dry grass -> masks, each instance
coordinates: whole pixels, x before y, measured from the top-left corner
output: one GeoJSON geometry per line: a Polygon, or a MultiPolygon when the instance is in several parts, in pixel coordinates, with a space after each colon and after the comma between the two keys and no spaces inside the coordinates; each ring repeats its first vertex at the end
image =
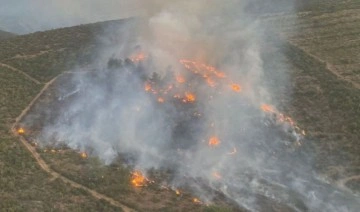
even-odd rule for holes
{"type": "Polygon", "coordinates": [[[105,202],[95,200],[84,191],[66,186],[63,182],[55,179],[50,179],[48,175],[43,172],[29,153],[23,147],[18,140],[10,134],[9,129],[14,120],[37,93],[40,90],[40,86],[32,82],[19,73],[4,68],[0,68],[0,117],[0,135],[1,139],[0,146],[0,185],[1,189],[0,194],[0,210],[3,211],[105,211],[119,211],[119,209],[111,206],[105,202]]]}

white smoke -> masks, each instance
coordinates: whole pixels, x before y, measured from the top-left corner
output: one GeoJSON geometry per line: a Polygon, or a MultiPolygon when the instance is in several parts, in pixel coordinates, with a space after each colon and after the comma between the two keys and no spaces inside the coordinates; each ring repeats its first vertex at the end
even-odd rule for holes
{"type": "MultiPolygon", "coordinates": [[[[119,154],[130,155],[134,158],[134,167],[144,172],[150,169],[172,168],[174,172],[172,187],[188,186],[204,200],[211,201],[212,196],[200,185],[187,179],[202,179],[206,185],[215,190],[220,191],[243,207],[256,211],[266,210],[261,205],[262,199],[267,198],[280,202],[297,211],[348,211],[359,209],[359,202],[349,194],[345,194],[316,178],[309,164],[305,162],[307,154],[294,148],[297,137],[288,133],[289,126],[278,126],[260,110],[260,106],[265,103],[275,104],[266,81],[262,57],[264,34],[264,25],[257,20],[256,15],[246,13],[248,2],[237,0],[222,1],[218,0],[206,0],[192,1],[142,1],[146,5],[143,18],[125,25],[123,29],[108,31],[102,39],[104,46],[99,52],[99,60],[94,62],[100,69],[97,73],[76,75],[73,79],[76,89],[61,95],[72,99],[65,103],[55,124],[48,125],[43,129],[41,140],[45,142],[54,138],[72,148],[90,152],[109,165],[119,154]],[[165,79],[170,70],[185,76],[191,76],[180,63],[179,59],[189,59],[214,65],[228,76],[221,87],[209,88],[202,80],[188,79],[192,84],[190,90],[198,96],[195,104],[175,104],[171,101],[160,105],[153,96],[144,90],[144,78],[156,72],[165,79]],[[114,56],[123,58],[134,55],[141,51],[148,57],[137,68],[131,62],[124,62],[122,66],[117,68],[106,67],[109,57],[114,56]],[[208,141],[213,135],[219,138],[220,145],[209,148],[208,141]],[[242,93],[233,92],[228,86],[232,83],[239,83],[242,87],[242,93]],[[120,36],[115,45],[106,39],[120,36]]],[[[287,82],[279,80],[278,85],[287,82]]],[[[181,87],[181,92],[188,91],[181,87]]],[[[172,80],[164,80],[166,84],[172,80]]]]}

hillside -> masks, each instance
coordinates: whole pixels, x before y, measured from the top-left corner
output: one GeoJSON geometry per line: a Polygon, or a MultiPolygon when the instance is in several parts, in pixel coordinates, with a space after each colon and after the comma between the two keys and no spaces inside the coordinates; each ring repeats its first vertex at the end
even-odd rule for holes
{"type": "Polygon", "coordinates": [[[351,83],[355,87],[360,88],[360,71],[359,67],[360,61],[360,38],[359,34],[360,22],[360,1],[343,1],[331,2],[318,1],[318,4],[313,3],[304,7],[302,11],[296,14],[282,14],[272,15],[266,18],[269,21],[275,25],[273,26],[280,30],[283,37],[293,44],[318,60],[326,64],[328,69],[341,80],[351,83]]]}
{"type": "MultiPolygon", "coordinates": [[[[42,93],[48,90],[53,91],[52,83],[57,84],[56,77],[69,70],[75,65],[86,66],[91,60],[94,50],[98,45],[97,35],[110,28],[117,28],[130,20],[120,20],[72,27],[24,35],[1,41],[0,63],[1,85],[0,89],[1,103],[0,112],[1,116],[0,129],[2,143],[0,147],[1,155],[0,165],[1,169],[1,197],[0,206],[1,210],[49,211],[53,210],[66,211],[117,211],[129,211],[121,202],[138,210],[145,210],[151,203],[154,208],[175,208],[181,205],[189,210],[212,210],[217,207],[207,207],[192,202],[191,195],[184,193],[179,198],[175,192],[154,187],[143,190],[135,189],[130,186],[130,170],[126,168],[112,167],[105,167],[95,158],[84,161],[77,152],[71,151],[64,154],[53,154],[62,150],[53,149],[46,153],[41,149],[36,149],[20,137],[16,137],[10,132],[13,125],[20,121],[32,104],[37,102],[38,97],[43,97],[42,93]],[[102,175],[103,180],[99,181],[102,175]]],[[[61,78],[67,77],[65,73],[61,78]]]]}
{"type": "MultiPolygon", "coordinates": [[[[121,20],[64,28],[18,36],[2,40],[0,31],[0,141],[0,171],[1,175],[0,210],[41,211],[121,211],[122,205],[141,211],[146,211],[151,204],[152,210],[174,211],[177,207],[190,211],[230,211],[235,209],[220,200],[220,207],[200,205],[192,202],[192,195],[187,193],[179,196],[172,191],[152,186],[142,189],[135,189],[130,186],[130,170],[118,163],[104,168],[97,158],[82,159],[77,152],[60,149],[42,149],[35,146],[31,147],[50,168],[50,172],[38,165],[39,159],[34,160],[33,156],[17,137],[10,132],[13,124],[18,122],[17,118],[45,86],[49,86],[34,104],[47,104],[57,85],[67,81],[67,73],[55,80],[51,80],[76,66],[86,67],[92,60],[94,50],[100,46],[97,36],[109,28],[121,26],[132,20],[121,20]],[[110,200],[96,197],[93,192],[106,195],[110,200]],[[71,186],[72,181],[87,187],[79,188],[71,186]],[[71,181],[64,180],[55,174],[60,174],[71,181]]],[[[274,36],[277,41],[280,37],[281,44],[274,44],[274,49],[265,53],[267,68],[277,70],[274,74],[281,75],[283,70],[288,70],[291,77],[288,89],[290,93],[278,93],[278,97],[283,103],[282,110],[293,117],[306,132],[308,141],[303,148],[315,150],[315,167],[326,179],[342,188],[356,193],[360,192],[360,93],[359,89],[360,83],[360,6],[359,1],[319,1],[298,5],[302,9],[297,13],[275,13],[263,17],[263,21],[271,24],[282,32],[274,36]],[[283,58],[280,50],[284,50],[287,54],[283,58]],[[278,63],[278,58],[285,60],[278,63]]]]}
{"type": "Polygon", "coordinates": [[[330,180],[341,186],[347,186],[358,194],[360,186],[359,168],[360,162],[359,154],[360,148],[360,66],[360,35],[359,31],[360,23],[360,1],[324,1],[310,1],[302,6],[300,12],[295,14],[285,13],[271,14],[263,17],[263,21],[271,25],[282,39],[286,41],[284,45],[289,59],[297,68],[292,70],[293,98],[286,101],[292,105],[289,109],[297,121],[301,123],[308,133],[309,138],[314,141],[311,146],[317,150],[316,167],[330,180]]]}
{"type": "Polygon", "coordinates": [[[8,32],[0,30],[0,40],[6,39],[16,36],[15,34],[8,32]]]}
{"type": "Polygon", "coordinates": [[[39,33],[7,39],[0,42],[1,49],[0,76],[1,83],[0,90],[1,101],[0,112],[1,116],[0,121],[0,135],[1,139],[0,150],[0,166],[1,178],[0,182],[1,192],[0,210],[4,211],[80,211],[119,211],[120,209],[103,200],[96,199],[87,192],[82,189],[69,186],[57,177],[51,177],[38,166],[34,158],[20,142],[18,138],[14,137],[10,131],[11,125],[15,122],[15,118],[21,113],[41,89],[44,85],[41,81],[57,74],[64,70],[67,64],[64,64],[55,71],[48,74],[35,72],[34,69],[38,71],[50,64],[67,59],[75,59],[77,51],[73,48],[81,48],[86,39],[81,39],[81,36],[87,35],[93,30],[99,30],[99,25],[80,26],[82,27],[55,30],[48,32],[39,33]],[[63,39],[67,37],[79,38],[78,40],[69,39],[65,43],[63,39]],[[71,47],[73,55],[67,55],[63,53],[69,53],[71,47]],[[63,51],[58,51],[61,47],[63,51]],[[74,41],[83,41],[74,43],[74,41]]]}

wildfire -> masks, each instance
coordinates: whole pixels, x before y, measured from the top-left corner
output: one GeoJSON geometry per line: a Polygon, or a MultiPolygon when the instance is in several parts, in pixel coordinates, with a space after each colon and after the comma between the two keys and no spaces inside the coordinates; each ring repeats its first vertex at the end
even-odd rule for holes
{"type": "Polygon", "coordinates": [[[131,61],[134,62],[138,62],[143,61],[146,57],[144,53],[140,53],[130,58],[131,61]]]}
{"type": "Polygon", "coordinates": [[[186,82],[184,81],[186,81],[184,77],[180,75],[177,75],[176,77],[176,81],[181,84],[184,83],[186,82]]]}
{"type": "Polygon", "coordinates": [[[152,89],[150,83],[146,83],[144,89],[147,93],[148,92],[152,89]]]}
{"type": "Polygon", "coordinates": [[[215,82],[212,78],[212,76],[214,76],[218,78],[226,78],[226,77],[225,73],[216,69],[215,67],[207,65],[208,64],[199,63],[195,61],[187,60],[183,59],[179,61],[186,69],[194,73],[195,74],[202,76],[210,87],[214,87],[215,86],[215,82]]]}
{"type": "Polygon", "coordinates": [[[196,100],[196,96],[193,94],[189,92],[185,92],[185,95],[184,102],[194,102],[196,100]]]}
{"type": "Polygon", "coordinates": [[[226,76],[224,72],[216,71],[215,74],[218,78],[225,78],[226,76]]]}
{"type": "Polygon", "coordinates": [[[197,198],[193,198],[193,202],[197,204],[201,204],[202,202],[197,198]]]}
{"type": "Polygon", "coordinates": [[[208,144],[210,145],[208,146],[214,147],[218,146],[220,144],[220,140],[215,136],[214,136],[210,138],[208,144]]]}
{"type": "Polygon", "coordinates": [[[23,128],[19,128],[17,131],[17,133],[21,135],[25,133],[25,130],[23,128]]]}
{"type": "Polygon", "coordinates": [[[147,182],[147,179],[144,177],[140,171],[135,171],[132,173],[131,182],[135,187],[141,187],[146,186],[147,182]]]}
{"type": "Polygon", "coordinates": [[[180,195],[181,193],[177,188],[175,191],[176,195],[180,195]]]}
{"type": "Polygon", "coordinates": [[[88,156],[86,152],[81,152],[80,154],[81,158],[85,159],[89,157],[88,156]]]}
{"type": "Polygon", "coordinates": [[[216,85],[215,81],[211,78],[209,77],[207,77],[206,80],[207,84],[211,87],[215,87],[216,85]]]}
{"type": "Polygon", "coordinates": [[[261,109],[265,112],[270,112],[274,113],[275,111],[275,109],[270,105],[266,104],[262,104],[261,107],[261,109]]]}
{"type": "Polygon", "coordinates": [[[233,83],[231,86],[232,90],[236,92],[241,92],[241,86],[238,84],[233,83]]]}
{"type": "Polygon", "coordinates": [[[164,98],[160,97],[156,100],[160,103],[164,103],[165,102],[164,98]]]}

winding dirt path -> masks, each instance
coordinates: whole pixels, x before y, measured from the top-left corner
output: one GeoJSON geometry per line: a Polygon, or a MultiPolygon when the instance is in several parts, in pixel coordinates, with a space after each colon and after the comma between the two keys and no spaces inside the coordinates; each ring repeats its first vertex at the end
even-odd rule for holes
{"type": "MultiPolygon", "coordinates": [[[[95,198],[99,200],[103,199],[112,205],[121,208],[125,212],[129,212],[136,211],[128,207],[113,199],[87,187],[73,181],[63,176],[59,173],[52,170],[46,162],[42,159],[40,155],[32,145],[22,136],[18,134],[16,128],[22,119],[29,111],[35,103],[40,97],[62,74],[61,74],[46,83],[39,93],[35,97],[29,104],[21,113],[15,120],[15,122],[11,128],[11,132],[18,138],[19,138],[22,143],[35,159],[38,165],[46,172],[51,175],[53,179],[60,178],[64,183],[76,188],[82,189],[88,192],[95,198]]],[[[69,71],[65,73],[70,73],[69,71]]]]}
{"type": "Polygon", "coordinates": [[[9,65],[2,63],[0,63],[0,66],[4,67],[11,70],[19,73],[23,75],[27,78],[33,82],[37,84],[42,84],[42,83],[29,75],[22,71],[9,65]]]}

